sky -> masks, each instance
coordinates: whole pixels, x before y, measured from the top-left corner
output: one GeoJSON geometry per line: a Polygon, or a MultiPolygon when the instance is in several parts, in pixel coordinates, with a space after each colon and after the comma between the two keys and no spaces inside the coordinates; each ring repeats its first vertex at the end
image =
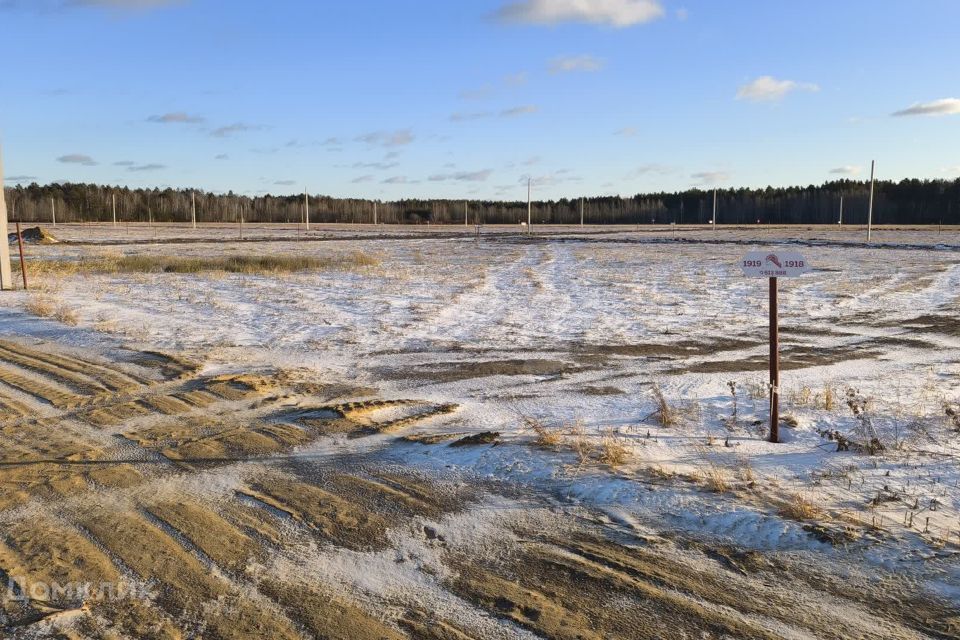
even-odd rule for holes
{"type": "Polygon", "coordinates": [[[148,187],[186,187],[251,195],[300,193],[387,199],[422,197],[523,200],[530,178],[537,199],[713,188],[819,184],[836,178],[867,179],[874,158],[879,179],[960,177],[960,2],[950,0],[361,0],[0,0],[0,51],[4,76],[0,114],[6,185],[68,181],[148,187]]]}

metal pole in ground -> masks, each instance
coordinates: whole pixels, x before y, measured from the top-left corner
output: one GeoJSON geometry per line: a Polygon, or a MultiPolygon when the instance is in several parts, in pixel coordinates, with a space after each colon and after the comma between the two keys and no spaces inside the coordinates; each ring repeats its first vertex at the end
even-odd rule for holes
{"type": "Polygon", "coordinates": [[[27,276],[25,267],[23,243],[19,220],[16,223],[16,230],[18,242],[20,264],[23,281],[24,290],[28,289],[27,276]]]}
{"type": "Polygon", "coordinates": [[[115,192],[112,196],[112,227],[116,227],[117,223],[116,216],[116,197],[115,192]]]}
{"type": "Polygon", "coordinates": [[[580,202],[580,223],[581,229],[584,225],[584,199],[585,198],[581,197],[580,202]]]}
{"type": "Polygon", "coordinates": [[[715,232],[717,228],[717,190],[715,187],[713,195],[713,212],[712,216],[713,228],[715,232]]]}
{"type": "Polygon", "coordinates": [[[778,281],[777,277],[770,277],[769,282],[769,333],[770,399],[770,432],[769,441],[773,443],[779,442],[779,406],[780,384],[778,310],[778,281]]]}
{"type": "Polygon", "coordinates": [[[464,213],[465,219],[464,217],[465,222],[465,226],[469,226],[468,217],[468,204],[465,200],[464,205],[464,213]]]}
{"type": "Polygon", "coordinates": [[[55,205],[55,201],[53,197],[51,197],[51,206],[52,222],[52,226],[56,227],[56,218],[55,205]]]}
{"type": "Polygon", "coordinates": [[[872,220],[874,200],[875,166],[875,161],[871,161],[871,170],[870,189],[868,211],[867,240],[867,242],[871,242],[872,228],[872,220]]]}
{"type": "Polygon", "coordinates": [[[196,230],[196,209],[195,196],[195,192],[191,192],[191,218],[192,228],[196,230]]]}
{"type": "Polygon", "coordinates": [[[531,230],[532,224],[532,211],[531,188],[532,180],[528,177],[528,210],[527,233],[529,234],[531,230]]]}

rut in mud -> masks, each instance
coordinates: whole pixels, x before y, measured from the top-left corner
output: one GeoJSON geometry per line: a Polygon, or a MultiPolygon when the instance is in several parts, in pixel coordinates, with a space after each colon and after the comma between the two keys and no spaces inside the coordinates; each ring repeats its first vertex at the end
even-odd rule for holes
{"type": "Polygon", "coordinates": [[[5,340],[0,343],[0,574],[5,587],[0,612],[4,637],[276,638],[437,639],[503,638],[774,637],[789,636],[907,638],[925,634],[945,637],[960,632],[957,612],[908,595],[883,581],[866,580],[854,586],[779,559],[636,533],[579,509],[565,512],[547,499],[516,488],[499,496],[497,486],[420,473],[378,461],[377,450],[392,446],[446,447],[451,440],[415,437],[416,426],[458,411],[456,405],[409,399],[380,400],[363,388],[294,380],[279,370],[215,376],[201,374],[200,363],[156,353],[120,351],[103,356],[49,345],[5,340]],[[117,594],[48,588],[53,585],[111,585],[117,594]]]}

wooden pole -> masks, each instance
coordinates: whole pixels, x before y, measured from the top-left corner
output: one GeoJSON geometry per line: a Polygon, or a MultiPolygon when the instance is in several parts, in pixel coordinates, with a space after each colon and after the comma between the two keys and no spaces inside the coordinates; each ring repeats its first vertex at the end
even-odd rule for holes
{"type": "Polygon", "coordinates": [[[116,197],[115,192],[112,196],[112,224],[115,228],[117,224],[116,215],[116,197]]]}
{"type": "Polygon", "coordinates": [[[584,199],[585,198],[581,197],[580,202],[580,223],[581,229],[584,225],[584,199]]]}
{"type": "Polygon", "coordinates": [[[373,203],[373,224],[377,226],[377,203],[375,200],[373,203]]]}
{"type": "Polygon", "coordinates": [[[3,186],[3,172],[2,151],[0,151],[0,288],[5,289],[13,289],[9,249],[7,211],[5,201],[5,196],[3,186]]]}
{"type": "Polygon", "coordinates": [[[779,339],[778,314],[778,281],[777,277],[770,277],[769,282],[769,330],[770,404],[770,432],[769,441],[773,443],[779,443],[779,406],[780,384],[779,339]]]}
{"type": "Polygon", "coordinates": [[[532,202],[531,198],[532,180],[528,177],[528,212],[527,231],[528,235],[531,231],[532,225],[532,202]]]}
{"type": "Polygon", "coordinates": [[[464,213],[465,219],[464,217],[465,222],[465,226],[469,226],[468,217],[468,204],[465,200],[464,205],[464,213]]]}
{"type": "Polygon", "coordinates": [[[309,231],[310,227],[309,203],[307,190],[305,188],[304,195],[304,213],[306,225],[306,231],[309,231]]]}
{"type": "Polygon", "coordinates": [[[19,221],[16,221],[16,230],[18,242],[20,264],[23,281],[24,290],[28,289],[27,277],[24,258],[24,253],[22,237],[19,221]]]}
{"type": "Polygon", "coordinates": [[[196,230],[196,211],[195,192],[191,192],[191,218],[192,228],[196,230]]]}
{"type": "Polygon", "coordinates": [[[56,218],[55,205],[55,201],[53,197],[51,197],[51,206],[52,222],[52,226],[56,227],[56,218]]]}
{"type": "Polygon", "coordinates": [[[875,169],[875,161],[871,161],[871,170],[870,189],[868,211],[867,242],[871,242],[872,230],[872,223],[874,199],[875,169]]]}

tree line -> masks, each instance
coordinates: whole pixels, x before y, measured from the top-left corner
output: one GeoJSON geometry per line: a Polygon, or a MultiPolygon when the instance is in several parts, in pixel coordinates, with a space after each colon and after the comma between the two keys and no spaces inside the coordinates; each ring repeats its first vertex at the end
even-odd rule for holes
{"type": "MultiPolygon", "coordinates": [[[[715,198],[718,224],[830,224],[840,222],[841,210],[844,224],[866,224],[870,183],[845,179],[810,186],[718,189],[690,189],[685,191],[638,194],[631,197],[600,196],[532,202],[532,217],[534,224],[579,224],[582,212],[586,224],[708,224],[712,218],[715,198]]],[[[295,223],[303,221],[304,195],[293,196],[220,194],[190,189],[135,189],[79,183],[34,184],[4,188],[10,221],[50,222],[55,212],[57,222],[105,222],[113,220],[114,205],[118,222],[189,222],[194,203],[198,222],[256,222],[295,223]]],[[[393,224],[463,224],[466,217],[470,224],[515,224],[527,220],[527,202],[515,201],[428,199],[405,199],[389,201],[309,195],[311,223],[373,223],[375,206],[377,222],[393,224]]],[[[874,224],[960,224],[960,180],[906,180],[875,183],[874,224]]]]}

